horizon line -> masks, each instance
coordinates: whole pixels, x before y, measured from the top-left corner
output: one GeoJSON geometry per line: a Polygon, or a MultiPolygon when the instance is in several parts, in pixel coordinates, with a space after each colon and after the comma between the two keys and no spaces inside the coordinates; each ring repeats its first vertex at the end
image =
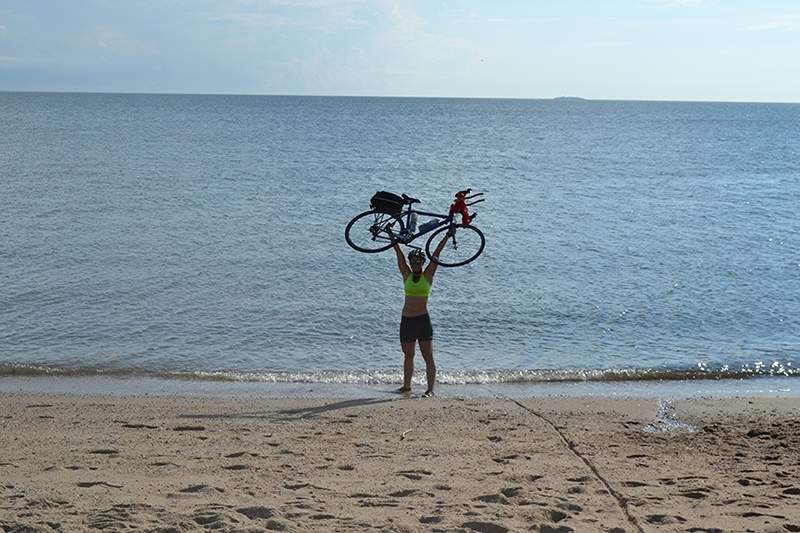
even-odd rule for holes
{"type": "Polygon", "coordinates": [[[436,96],[402,95],[320,94],[299,93],[293,94],[269,93],[224,93],[202,92],[156,92],[122,91],[89,91],[67,90],[14,90],[0,89],[0,93],[45,94],[127,95],[158,96],[233,96],[256,97],[301,97],[324,98],[370,98],[403,99],[445,99],[468,100],[542,100],[546,101],[559,100],[594,102],[650,102],[673,103],[718,103],[741,104],[775,104],[798,105],[800,101],[740,100],[692,100],[637,98],[598,98],[569,95],[563,95],[546,97],[542,96],[533,97],[511,96],[496,97],[490,96],[436,96]]]}

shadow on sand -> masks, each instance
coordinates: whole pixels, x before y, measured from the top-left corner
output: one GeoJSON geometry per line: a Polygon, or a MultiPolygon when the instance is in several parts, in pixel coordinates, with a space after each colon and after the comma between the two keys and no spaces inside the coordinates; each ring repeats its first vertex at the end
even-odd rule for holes
{"type": "Polygon", "coordinates": [[[177,418],[200,419],[276,419],[280,420],[309,419],[316,418],[321,414],[333,411],[355,407],[374,405],[395,401],[398,399],[361,398],[328,403],[320,405],[273,411],[257,412],[242,412],[207,414],[180,414],[177,418]]]}

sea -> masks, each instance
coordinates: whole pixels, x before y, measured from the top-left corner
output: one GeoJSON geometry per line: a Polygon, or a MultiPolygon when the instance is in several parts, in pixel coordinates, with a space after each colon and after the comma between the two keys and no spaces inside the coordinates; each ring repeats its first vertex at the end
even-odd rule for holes
{"type": "MultiPolygon", "coordinates": [[[[486,235],[486,251],[468,266],[438,269],[429,303],[439,383],[447,385],[624,382],[730,380],[746,388],[752,379],[774,378],[799,388],[800,359],[800,104],[610,101],[571,99],[497,99],[38,93],[3,92],[0,103],[0,377],[94,376],[212,382],[391,385],[402,381],[402,360],[398,328],[405,295],[394,252],[363,254],[347,246],[343,232],[349,219],[369,208],[370,197],[379,189],[420,198],[419,210],[446,213],[457,191],[468,188],[486,194],[473,223],[486,235]]],[[[424,382],[424,362],[418,357],[416,383],[424,382]]]]}

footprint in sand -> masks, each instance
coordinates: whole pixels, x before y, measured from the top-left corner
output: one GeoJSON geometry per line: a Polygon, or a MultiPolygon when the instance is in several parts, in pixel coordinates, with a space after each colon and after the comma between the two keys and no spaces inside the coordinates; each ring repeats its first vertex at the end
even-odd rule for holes
{"type": "Polygon", "coordinates": [[[90,528],[95,529],[118,531],[129,528],[130,525],[139,522],[138,515],[144,512],[149,512],[153,509],[148,505],[142,504],[121,505],[121,504],[93,514],[89,519],[87,524],[90,528]]]}
{"type": "Polygon", "coordinates": [[[769,514],[765,513],[753,512],[745,512],[740,515],[745,518],[764,517],[770,517],[780,519],[786,519],[786,517],[782,515],[769,514]]]}
{"type": "Polygon", "coordinates": [[[215,488],[208,485],[202,484],[195,485],[191,485],[187,487],[178,491],[182,493],[195,494],[208,494],[216,492],[222,493],[225,490],[221,488],[215,488]]]}
{"type": "Polygon", "coordinates": [[[493,461],[499,464],[509,464],[512,460],[517,459],[519,459],[521,456],[517,454],[511,454],[513,455],[509,455],[500,457],[492,458],[492,462],[493,461]]]}
{"type": "MultiPolygon", "coordinates": [[[[53,500],[45,498],[37,498],[33,499],[29,499],[25,501],[25,506],[30,509],[53,509],[63,507],[71,507],[73,506],[64,500],[53,500]]],[[[23,495],[15,496],[17,495],[13,495],[9,498],[15,499],[24,497],[23,495]]]]}
{"type": "Polygon", "coordinates": [[[111,488],[122,488],[122,485],[117,485],[113,484],[103,481],[88,481],[86,482],[78,482],[76,486],[83,488],[88,488],[96,486],[103,486],[111,488]]]}
{"type": "Polygon", "coordinates": [[[389,494],[389,496],[394,497],[406,497],[418,494],[421,492],[415,489],[407,489],[405,490],[397,491],[389,494]]]}
{"type": "Polygon", "coordinates": [[[679,495],[685,497],[693,499],[704,499],[708,496],[705,489],[698,489],[694,490],[686,491],[679,493],[679,495]]]}
{"type": "Polygon", "coordinates": [[[430,476],[432,473],[426,470],[410,470],[406,471],[400,471],[395,474],[401,476],[402,476],[408,479],[413,480],[421,480],[423,476],[430,476]]]}
{"type": "Polygon", "coordinates": [[[676,516],[657,514],[646,515],[645,520],[649,523],[657,525],[665,525],[669,524],[682,523],[686,522],[686,519],[680,516],[674,515],[676,516]]]}
{"type": "Polygon", "coordinates": [[[542,524],[539,529],[539,533],[573,533],[574,529],[570,527],[566,526],[553,526],[546,524],[542,524]]]}
{"type": "Polygon", "coordinates": [[[486,503],[493,503],[507,505],[510,503],[504,495],[500,494],[487,494],[489,495],[484,495],[473,498],[477,501],[480,501],[486,503]]]}
{"type": "Polygon", "coordinates": [[[461,526],[472,531],[476,531],[482,533],[505,533],[509,531],[509,529],[494,523],[486,522],[465,522],[461,526]]]}
{"type": "Polygon", "coordinates": [[[247,470],[251,468],[249,465],[243,464],[236,464],[232,465],[222,466],[223,469],[230,470],[247,470]]]}
{"type": "Polygon", "coordinates": [[[583,509],[580,505],[568,503],[559,503],[558,506],[559,508],[564,509],[571,512],[578,513],[582,512],[584,510],[583,509]]]}
{"type": "Polygon", "coordinates": [[[237,452],[228,454],[223,457],[228,458],[237,458],[242,457],[246,455],[250,455],[252,457],[259,457],[259,453],[240,451],[242,452],[237,452]]]}
{"type": "Polygon", "coordinates": [[[637,481],[625,481],[621,483],[621,484],[626,487],[639,487],[648,486],[648,484],[643,482],[637,481]]]}
{"type": "Polygon", "coordinates": [[[572,478],[567,478],[567,481],[571,482],[580,483],[584,483],[594,480],[592,479],[595,479],[590,476],[580,476],[582,477],[572,478]]]}
{"type": "Polygon", "coordinates": [[[212,530],[229,530],[241,520],[228,509],[229,506],[213,505],[210,505],[199,508],[192,517],[193,521],[205,529],[212,530]]]}
{"type": "Polygon", "coordinates": [[[359,507],[399,507],[399,503],[394,501],[381,501],[363,500],[359,502],[359,507]]]}
{"type": "Polygon", "coordinates": [[[315,485],[308,483],[301,483],[299,484],[284,484],[284,488],[291,490],[298,490],[306,488],[321,490],[328,491],[332,489],[324,487],[315,485]]]}
{"type": "Polygon", "coordinates": [[[528,521],[532,522],[545,521],[555,523],[561,522],[570,516],[566,513],[556,509],[550,508],[546,508],[544,509],[538,509],[530,511],[527,516],[528,521]]]}
{"type": "Polygon", "coordinates": [[[510,498],[516,497],[520,495],[522,491],[522,487],[508,487],[510,488],[505,488],[500,491],[505,497],[510,498]]]}
{"type": "Polygon", "coordinates": [[[270,508],[265,507],[261,506],[254,506],[252,507],[245,507],[236,509],[236,511],[250,519],[269,519],[274,515],[274,511],[270,508]]]}

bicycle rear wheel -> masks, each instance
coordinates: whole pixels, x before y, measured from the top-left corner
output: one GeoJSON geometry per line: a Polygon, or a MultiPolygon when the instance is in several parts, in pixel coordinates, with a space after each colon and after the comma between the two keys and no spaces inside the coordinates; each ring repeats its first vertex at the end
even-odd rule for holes
{"type": "Polygon", "coordinates": [[[485,238],[482,232],[474,226],[462,224],[456,224],[451,226],[445,226],[436,231],[431,235],[426,244],[426,253],[432,261],[444,267],[452,267],[461,266],[471,262],[481,254],[485,246],[485,238]],[[434,257],[433,253],[440,240],[452,228],[454,233],[448,240],[438,257],[434,257]]]}
{"type": "Polygon", "coordinates": [[[355,216],[347,225],[345,231],[345,239],[348,245],[358,251],[366,253],[374,253],[386,250],[393,246],[395,241],[390,235],[389,230],[395,234],[403,232],[405,228],[404,224],[399,215],[370,210],[355,216]]]}

